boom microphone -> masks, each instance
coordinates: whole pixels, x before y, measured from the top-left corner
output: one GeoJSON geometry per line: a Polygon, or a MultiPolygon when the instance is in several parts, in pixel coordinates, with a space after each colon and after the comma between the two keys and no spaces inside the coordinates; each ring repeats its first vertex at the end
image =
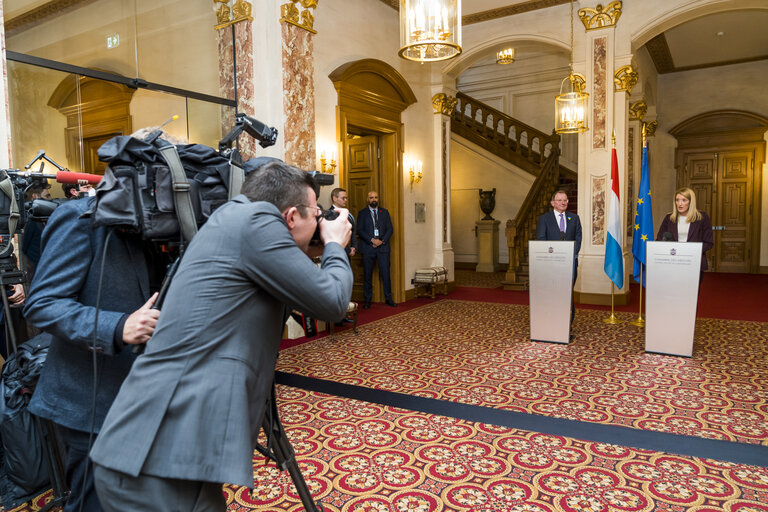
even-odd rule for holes
{"type": "Polygon", "coordinates": [[[103,176],[99,175],[67,171],[57,171],[55,177],[56,181],[60,183],[77,184],[82,184],[86,182],[91,185],[98,185],[103,176]]]}

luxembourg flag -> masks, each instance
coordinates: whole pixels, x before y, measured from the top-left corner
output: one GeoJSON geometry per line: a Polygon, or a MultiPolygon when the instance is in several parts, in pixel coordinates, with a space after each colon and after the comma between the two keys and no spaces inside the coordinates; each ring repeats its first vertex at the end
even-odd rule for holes
{"type": "Polygon", "coordinates": [[[619,184],[618,163],[615,146],[612,150],[611,177],[611,189],[608,198],[608,221],[606,247],[604,265],[604,270],[607,275],[620,291],[623,286],[623,280],[624,276],[623,265],[621,217],[619,184]]]}

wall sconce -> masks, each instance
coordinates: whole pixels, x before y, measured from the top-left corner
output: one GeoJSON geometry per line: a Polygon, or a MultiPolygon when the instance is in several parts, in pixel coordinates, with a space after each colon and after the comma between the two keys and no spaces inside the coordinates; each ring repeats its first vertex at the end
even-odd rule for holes
{"type": "Polygon", "coordinates": [[[412,191],[414,183],[420,183],[422,179],[423,175],[422,162],[420,161],[411,160],[407,162],[407,167],[409,171],[410,183],[410,190],[412,191]]]}
{"type": "Polygon", "coordinates": [[[510,64],[514,62],[515,58],[515,48],[508,48],[497,52],[496,64],[510,64]]]}
{"type": "Polygon", "coordinates": [[[320,157],[320,170],[324,173],[333,174],[337,165],[335,153],[331,151],[328,154],[330,158],[326,158],[326,152],[321,150],[320,157]]]}

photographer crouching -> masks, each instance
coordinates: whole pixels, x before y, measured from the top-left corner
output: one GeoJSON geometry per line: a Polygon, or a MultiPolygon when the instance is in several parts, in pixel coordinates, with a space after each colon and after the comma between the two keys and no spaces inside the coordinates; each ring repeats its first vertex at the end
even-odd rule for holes
{"type": "Polygon", "coordinates": [[[248,175],[238,196],[215,211],[189,245],[166,297],[157,327],[143,355],[137,359],[105,420],[91,454],[99,498],[105,510],[180,511],[225,511],[222,483],[253,487],[253,453],[273,384],[275,364],[285,320],[292,308],[331,322],[343,318],[352,292],[353,276],[344,250],[352,230],[344,210],[334,221],[322,219],[315,183],[309,174],[281,162],[270,162],[248,175]],[[323,248],[321,268],[315,265],[307,255],[318,222],[323,248]]]}

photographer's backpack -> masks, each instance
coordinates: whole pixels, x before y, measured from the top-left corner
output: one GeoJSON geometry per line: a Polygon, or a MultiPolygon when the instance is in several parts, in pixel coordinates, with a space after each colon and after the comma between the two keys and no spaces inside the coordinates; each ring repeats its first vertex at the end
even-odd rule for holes
{"type": "Polygon", "coordinates": [[[251,159],[241,166],[235,164],[210,147],[198,144],[174,145],[158,137],[162,132],[154,132],[144,140],[129,136],[115,136],[98,149],[98,158],[108,164],[104,177],[96,191],[95,207],[90,211],[94,226],[115,227],[126,231],[141,233],[144,239],[158,241],[182,239],[189,242],[198,229],[217,208],[239,193],[245,174],[264,162],[260,159],[251,159]]]}

